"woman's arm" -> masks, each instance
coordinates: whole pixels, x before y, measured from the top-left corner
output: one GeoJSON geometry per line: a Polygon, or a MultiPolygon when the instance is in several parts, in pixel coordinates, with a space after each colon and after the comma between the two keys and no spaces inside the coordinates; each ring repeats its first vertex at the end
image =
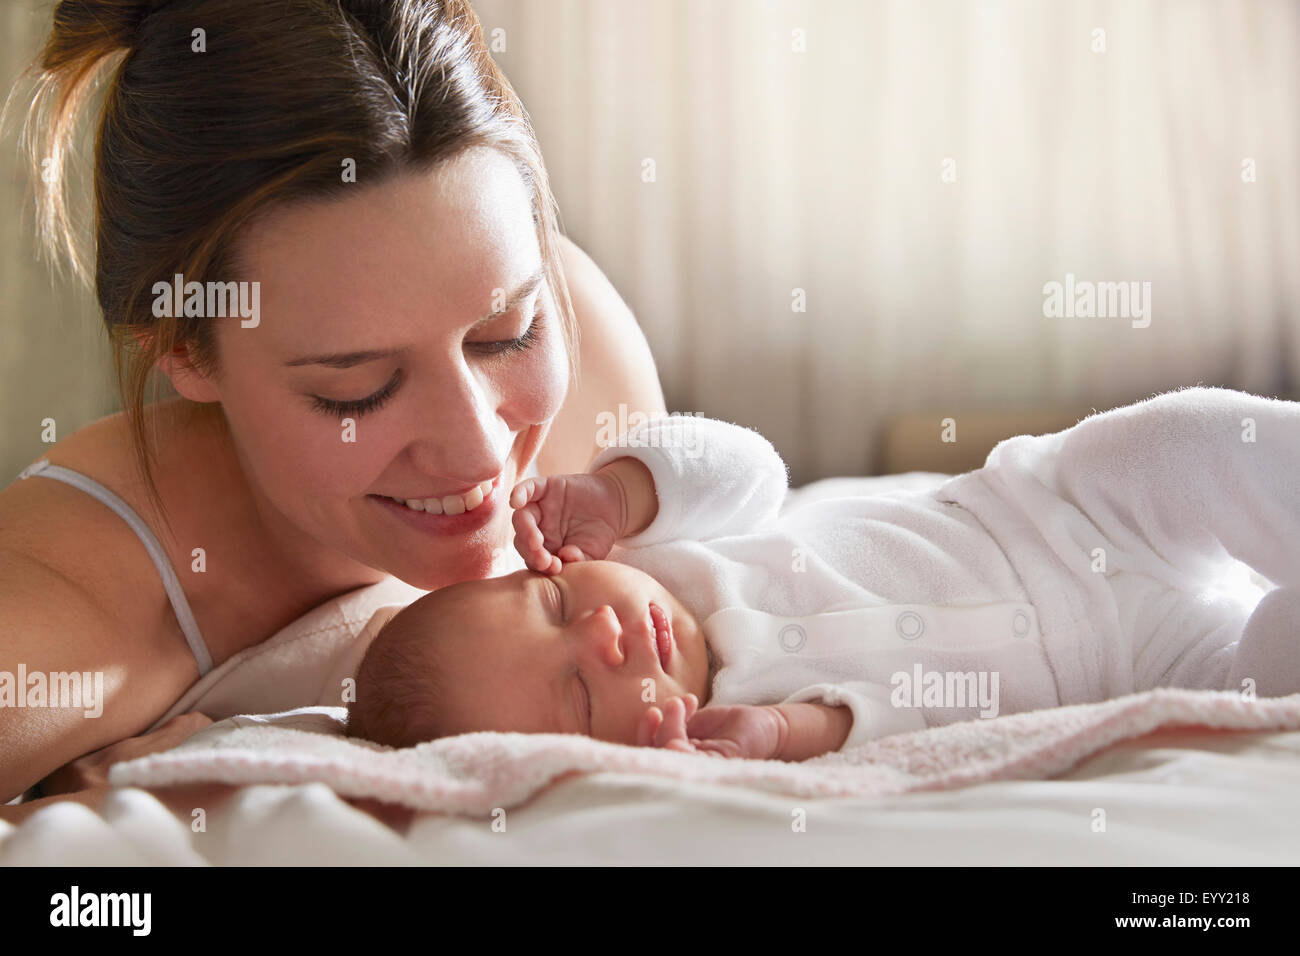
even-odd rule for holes
{"type": "Polygon", "coordinates": [[[603,412],[617,416],[620,403],[627,406],[628,413],[643,412],[650,418],[667,414],[655,364],[647,342],[633,314],[596,264],[566,236],[561,239],[561,257],[579,329],[580,377],[579,388],[571,390],[559,414],[555,418],[536,460],[540,475],[583,473],[597,453],[597,415],[603,412]]]}
{"type": "Polygon", "coordinates": [[[171,749],[212,723],[211,719],[198,712],[189,712],[175,717],[151,733],[123,740],[86,755],[62,767],[42,781],[43,797],[12,806],[0,806],[0,821],[17,824],[44,807],[58,802],[77,802],[97,811],[104,796],[109,792],[108,773],[112,766],[116,763],[171,749]]]}
{"type": "MultiPolygon", "coordinates": [[[[68,510],[50,512],[42,524],[35,519],[29,483],[17,482],[0,492],[0,698],[0,805],[45,779],[45,794],[90,788],[95,782],[77,782],[78,765],[103,764],[101,750],[123,741],[121,754],[140,747],[140,735],[192,682],[193,658],[169,648],[141,631],[123,611],[128,603],[142,601],[126,556],[120,553],[117,537],[99,538],[95,524],[80,523],[81,540],[97,542],[95,547],[69,546],[62,562],[49,556],[56,550],[37,541],[38,529],[61,541],[71,536],[68,510]],[[104,585],[104,567],[110,568],[114,581],[104,585]],[[125,593],[114,598],[107,589],[115,586],[125,593]]],[[[112,532],[135,537],[127,525],[112,532]]],[[[169,740],[161,730],[151,740],[169,740]]],[[[2,809],[0,819],[11,819],[2,809]]]]}
{"type": "Polygon", "coordinates": [[[134,667],[147,667],[148,659],[130,658],[131,642],[120,639],[120,629],[95,596],[61,572],[0,542],[0,669],[11,693],[24,695],[26,706],[0,706],[0,803],[13,798],[56,769],[86,753],[140,731],[142,724],[147,725],[147,713],[141,709],[141,695],[121,693],[123,677],[134,667]],[[98,684],[104,696],[90,707],[50,707],[48,693],[37,697],[17,682],[23,673],[31,685],[36,674],[48,685],[50,673],[74,673],[81,675],[101,675],[98,684]]]}

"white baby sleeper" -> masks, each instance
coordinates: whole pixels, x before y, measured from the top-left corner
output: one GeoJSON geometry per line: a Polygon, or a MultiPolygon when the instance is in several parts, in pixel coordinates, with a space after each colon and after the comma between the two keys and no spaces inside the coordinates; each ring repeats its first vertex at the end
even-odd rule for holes
{"type": "Polygon", "coordinates": [[[787,488],[787,469],[768,440],[747,428],[697,416],[669,416],[632,429],[593,460],[591,472],[622,456],[636,457],[651,470],[659,496],[659,512],[647,528],[617,545],[608,557],[644,570],[673,592],[701,623],[719,662],[708,704],[815,701],[851,707],[855,720],[846,747],[883,735],[966,719],[1097,700],[1160,685],[1223,689],[1242,676],[1233,669],[1238,641],[1263,590],[1239,587],[1243,561],[1275,584],[1300,585],[1300,405],[1198,387],[1091,417],[1063,433],[1001,442],[982,469],[921,490],[817,500],[780,512],[787,488]],[[1254,447],[1239,448],[1243,418],[1254,422],[1254,447]]]}

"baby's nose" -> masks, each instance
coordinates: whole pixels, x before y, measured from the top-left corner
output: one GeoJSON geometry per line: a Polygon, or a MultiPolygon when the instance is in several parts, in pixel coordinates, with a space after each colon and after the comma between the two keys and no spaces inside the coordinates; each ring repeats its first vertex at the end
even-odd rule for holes
{"type": "Polygon", "coordinates": [[[609,605],[603,605],[593,613],[590,623],[597,653],[601,661],[609,667],[620,667],[624,660],[622,626],[614,609],[609,605]]]}

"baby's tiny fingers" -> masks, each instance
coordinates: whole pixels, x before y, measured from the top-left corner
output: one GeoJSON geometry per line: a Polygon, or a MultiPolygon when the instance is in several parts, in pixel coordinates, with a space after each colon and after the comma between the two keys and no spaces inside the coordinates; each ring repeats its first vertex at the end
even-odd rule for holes
{"type": "Polygon", "coordinates": [[[516,533],[516,541],[527,542],[541,535],[535,516],[526,510],[517,510],[513,513],[511,521],[516,533]]]}
{"type": "Polygon", "coordinates": [[[678,752],[693,753],[698,752],[693,745],[686,741],[675,738],[663,745],[662,749],[678,751],[678,752]]]}
{"type": "Polygon", "coordinates": [[[574,545],[564,545],[557,553],[558,557],[566,562],[575,563],[583,561],[587,558],[578,546],[574,545]]]}
{"type": "Polygon", "coordinates": [[[656,736],[659,746],[667,746],[671,742],[677,742],[684,745],[690,750],[685,723],[685,706],[679,698],[673,698],[666,703],[664,710],[664,720],[656,736]]]}
{"type": "Polygon", "coordinates": [[[511,507],[517,509],[532,500],[536,487],[534,479],[529,478],[518,482],[512,490],[509,499],[509,503],[511,507]]]}
{"type": "Polygon", "coordinates": [[[724,757],[727,755],[721,751],[716,744],[709,740],[703,739],[692,738],[691,742],[695,748],[695,752],[715,757],[724,757]]]}
{"type": "Polygon", "coordinates": [[[532,546],[523,540],[522,536],[518,535],[515,538],[515,548],[523,558],[528,569],[536,571],[542,571],[551,565],[552,557],[544,548],[532,546]]]}
{"type": "Polygon", "coordinates": [[[509,499],[512,507],[517,508],[529,504],[536,504],[546,498],[549,486],[547,477],[536,477],[524,479],[518,483],[512,491],[509,499]]]}
{"type": "Polygon", "coordinates": [[[645,711],[638,725],[637,734],[637,746],[652,746],[658,729],[663,719],[663,713],[656,707],[652,706],[645,711]]]}

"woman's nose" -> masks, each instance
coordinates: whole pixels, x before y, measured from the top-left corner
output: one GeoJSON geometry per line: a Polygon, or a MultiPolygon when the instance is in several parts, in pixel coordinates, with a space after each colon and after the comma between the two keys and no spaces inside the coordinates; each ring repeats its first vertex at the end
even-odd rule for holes
{"type": "Polygon", "coordinates": [[[445,377],[430,389],[427,403],[421,403],[417,420],[411,421],[409,434],[422,436],[411,445],[410,452],[418,468],[430,474],[456,475],[472,481],[493,475],[501,470],[510,453],[514,436],[495,408],[496,397],[466,369],[463,374],[445,377]]]}
{"type": "Polygon", "coordinates": [[[610,605],[603,605],[588,615],[582,622],[583,630],[582,636],[586,651],[600,663],[609,667],[620,667],[624,661],[622,628],[615,611],[610,605]]]}

